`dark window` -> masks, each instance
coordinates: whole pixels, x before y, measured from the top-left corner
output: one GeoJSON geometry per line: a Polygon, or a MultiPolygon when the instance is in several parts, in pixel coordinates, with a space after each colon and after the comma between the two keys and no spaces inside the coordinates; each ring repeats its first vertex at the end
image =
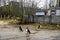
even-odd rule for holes
{"type": "Polygon", "coordinates": [[[55,12],[55,10],[51,10],[51,12],[55,12]]]}

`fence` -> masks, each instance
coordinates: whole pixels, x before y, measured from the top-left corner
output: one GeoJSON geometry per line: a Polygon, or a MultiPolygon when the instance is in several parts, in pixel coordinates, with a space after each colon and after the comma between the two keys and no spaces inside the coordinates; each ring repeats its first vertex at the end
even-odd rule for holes
{"type": "MultiPolygon", "coordinates": [[[[48,22],[55,23],[60,22],[60,16],[34,16],[34,22],[47,22],[50,23],[48,22]]],[[[33,19],[31,16],[30,19],[33,19]]]]}

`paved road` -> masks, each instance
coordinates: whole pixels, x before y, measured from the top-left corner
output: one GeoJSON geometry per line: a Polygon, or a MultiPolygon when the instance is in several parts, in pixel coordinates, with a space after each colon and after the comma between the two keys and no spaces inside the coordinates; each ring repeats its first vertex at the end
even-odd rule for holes
{"type": "MultiPolygon", "coordinates": [[[[26,36],[26,31],[22,32],[20,32],[18,28],[13,28],[15,27],[11,28],[13,27],[9,28],[0,28],[0,40],[60,40],[60,31],[56,30],[45,30],[35,31],[31,30],[32,34],[28,35],[28,37],[26,37],[27,35],[26,36]]],[[[25,29],[24,28],[24,30],[25,30],[25,29]]]]}

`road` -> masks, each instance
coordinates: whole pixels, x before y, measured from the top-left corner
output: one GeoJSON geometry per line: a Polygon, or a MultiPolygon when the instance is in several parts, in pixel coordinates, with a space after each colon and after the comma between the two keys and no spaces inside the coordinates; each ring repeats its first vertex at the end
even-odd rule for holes
{"type": "Polygon", "coordinates": [[[28,37],[27,37],[25,29],[24,30],[23,32],[20,31],[18,27],[9,27],[7,28],[0,28],[0,40],[60,40],[60,31],[58,30],[42,30],[38,31],[32,30],[30,29],[32,34],[29,34],[28,37]]]}

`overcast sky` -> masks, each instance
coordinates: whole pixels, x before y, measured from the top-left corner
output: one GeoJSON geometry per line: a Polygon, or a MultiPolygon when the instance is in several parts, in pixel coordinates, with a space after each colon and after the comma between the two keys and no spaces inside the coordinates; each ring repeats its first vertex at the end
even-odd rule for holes
{"type": "MultiPolygon", "coordinates": [[[[42,8],[46,8],[46,0],[37,0],[39,1],[35,0],[33,1],[38,4],[37,7],[42,8]]],[[[1,5],[3,5],[3,0],[0,0],[1,5]]],[[[49,4],[49,0],[47,0],[47,7],[49,7],[48,4],[49,4]]],[[[6,0],[7,5],[8,4],[8,0],[6,0]]],[[[25,0],[28,2],[29,0],[25,0]]],[[[17,0],[18,2],[20,1],[18,0],[17,0]]],[[[9,0],[11,1],[13,0],[9,0]]],[[[16,0],[14,0],[14,1],[15,1],[16,0]]],[[[34,0],[31,0],[32,1],[34,0]]]]}

